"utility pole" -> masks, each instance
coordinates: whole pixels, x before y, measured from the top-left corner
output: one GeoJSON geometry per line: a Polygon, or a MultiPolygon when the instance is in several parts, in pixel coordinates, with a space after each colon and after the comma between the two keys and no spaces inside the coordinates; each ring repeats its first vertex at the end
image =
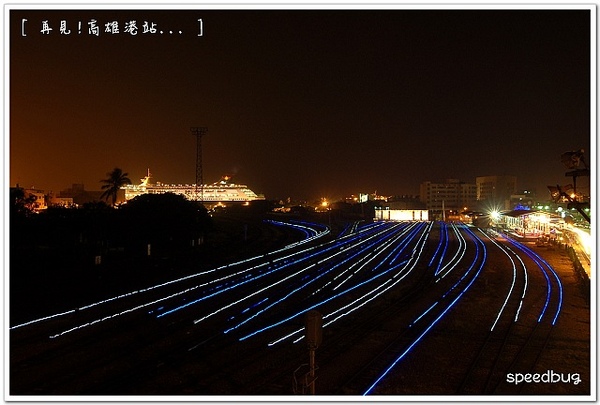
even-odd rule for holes
{"type": "Polygon", "coordinates": [[[204,202],[203,187],[202,158],[202,138],[208,131],[208,127],[191,127],[191,131],[194,136],[196,136],[197,143],[196,166],[196,172],[195,195],[197,201],[198,199],[198,189],[200,186],[200,201],[204,202]]]}
{"type": "Polygon", "coordinates": [[[442,219],[445,223],[446,220],[445,211],[445,200],[442,200],[442,219]]]}

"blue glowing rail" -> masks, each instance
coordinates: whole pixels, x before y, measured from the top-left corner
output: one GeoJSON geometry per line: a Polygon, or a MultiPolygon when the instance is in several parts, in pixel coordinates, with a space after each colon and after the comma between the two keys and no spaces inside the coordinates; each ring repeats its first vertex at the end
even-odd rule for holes
{"type": "Polygon", "coordinates": [[[433,320],[413,342],[409,345],[407,349],[395,359],[392,363],[375,381],[363,394],[363,396],[369,395],[386,375],[414,348],[442,317],[449,312],[451,308],[455,305],[464,294],[473,284],[481,272],[487,259],[487,251],[484,243],[470,229],[465,228],[475,242],[476,248],[477,248],[476,255],[468,271],[469,273],[475,266],[481,254],[482,256],[479,266],[475,274],[468,284],[463,289],[437,317],[433,320]],[[480,253],[480,245],[483,252],[484,253],[480,253]]]}

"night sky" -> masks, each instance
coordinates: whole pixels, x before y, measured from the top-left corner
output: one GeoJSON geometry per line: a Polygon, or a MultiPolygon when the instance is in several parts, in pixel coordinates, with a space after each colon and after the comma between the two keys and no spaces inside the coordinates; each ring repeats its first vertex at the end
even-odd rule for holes
{"type": "Polygon", "coordinates": [[[473,183],[478,175],[516,175],[519,189],[534,189],[546,199],[547,185],[570,183],[560,159],[562,152],[584,148],[588,164],[595,155],[590,155],[590,10],[211,10],[117,10],[51,11],[12,10],[10,16],[10,184],[58,192],[80,182],[89,190],[100,190],[100,182],[113,167],[121,167],[136,184],[149,167],[155,180],[167,183],[195,183],[196,141],[189,127],[204,126],[210,128],[203,140],[203,171],[205,183],[217,182],[225,173],[269,199],[339,197],[369,191],[384,195],[419,194],[419,183],[454,178],[473,183]],[[104,33],[106,22],[118,21],[119,34],[104,33]],[[98,20],[99,36],[88,34],[88,21],[98,20]],[[137,21],[138,34],[125,33],[125,22],[137,21]],[[143,22],[155,23],[156,33],[143,33],[143,22]],[[70,35],[59,34],[61,20],[66,20],[70,35]],[[53,30],[47,36],[40,32],[45,20],[53,30]],[[203,36],[199,36],[199,18],[203,22],[203,36]],[[22,19],[27,20],[23,37],[22,19]]]}

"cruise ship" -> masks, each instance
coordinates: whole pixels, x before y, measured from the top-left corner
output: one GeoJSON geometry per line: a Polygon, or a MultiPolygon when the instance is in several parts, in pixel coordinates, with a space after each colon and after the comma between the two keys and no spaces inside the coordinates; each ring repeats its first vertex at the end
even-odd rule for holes
{"type": "Polygon", "coordinates": [[[126,201],[143,194],[160,194],[168,192],[185,196],[188,200],[201,201],[207,203],[246,203],[252,201],[266,199],[263,195],[256,194],[245,185],[235,184],[231,181],[231,176],[223,176],[220,181],[207,185],[196,187],[196,184],[166,184],[158,182],[150,183],[151,175],[149,170],[147,176],[141,179],[141,183],[137,185],[127,185],[123,187],[126,201]]]}

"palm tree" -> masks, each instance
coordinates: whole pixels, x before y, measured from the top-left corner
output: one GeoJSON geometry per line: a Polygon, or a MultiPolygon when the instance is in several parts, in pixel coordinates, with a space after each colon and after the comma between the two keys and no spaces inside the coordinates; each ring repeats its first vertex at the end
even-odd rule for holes
{"type": "Polygon", "coordinates": [[[105,184],[100,189],[105,190],[102,194],[100,198],[105,199],[107,202],[110,197],[112,201],[111,205],[114,206],[116,202],[118,192],[121,187],[127,184],[131,184],[131,180],[127,177],[129,173],[123,173],[122,169],[118,168],[114,168],[112,172],[107,173],[108,178],[106,179],[100,180],[100,182],[105,184]]]}

